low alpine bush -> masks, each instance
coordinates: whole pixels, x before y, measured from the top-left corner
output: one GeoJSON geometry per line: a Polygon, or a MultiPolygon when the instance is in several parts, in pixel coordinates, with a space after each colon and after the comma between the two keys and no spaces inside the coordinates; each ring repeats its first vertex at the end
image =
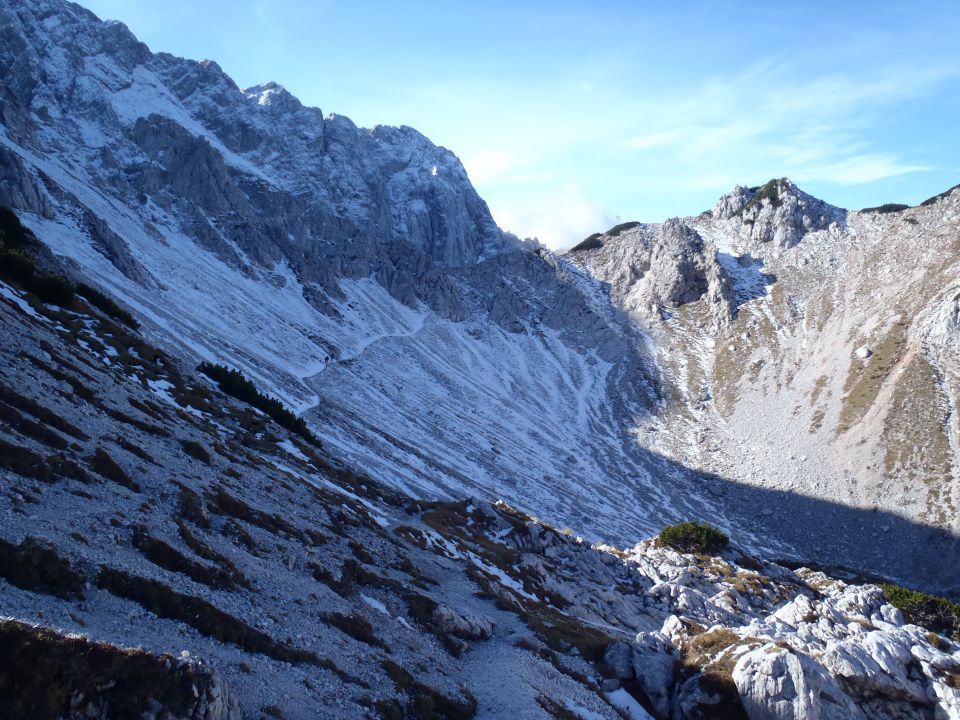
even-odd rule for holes
{"type": "Polygon", "coordinates": [[[717,552],[726,548],[729,544],[728,536],[716,528],[706,523],[695,521],[687,521],[663,528],[658,537],[658,543],[681,552],[690,553],[706,553],[717,552]]]}

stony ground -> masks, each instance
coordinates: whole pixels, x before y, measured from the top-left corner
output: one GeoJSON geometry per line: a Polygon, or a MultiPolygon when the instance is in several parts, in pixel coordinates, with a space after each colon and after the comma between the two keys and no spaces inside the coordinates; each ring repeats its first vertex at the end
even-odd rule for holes
{"type": "MultiPolygon", "coordinates": [[[[591,544],[506,505],[468,499],[441,503],[413,500],[343,466],[323,448],[281,428],[263,414],[222,394],[201,376],[78,298],[66,309],[47,306],[4,283],[0,307],[4,339],[0,364],[1,466],[0,615],[99,642],[171,655],[202,670],[205,702],[183,712],[195,717],[538,717],[589,718],[826,717],[824,707],[839,717],[958,717],[960,646],[945,636],[908,624],[875,586],[847,586],[822,574],[763,563],[732,549],[715,556],[683,555],[648,540],[629,550],[591,544]]],[[[82,687],[84,673],[74,668],[52,676],[67,705],[49,715],[117,717],[115,701],[82,687]]],[[[0,673],[0,706],[19,692],[0,673]]]]}

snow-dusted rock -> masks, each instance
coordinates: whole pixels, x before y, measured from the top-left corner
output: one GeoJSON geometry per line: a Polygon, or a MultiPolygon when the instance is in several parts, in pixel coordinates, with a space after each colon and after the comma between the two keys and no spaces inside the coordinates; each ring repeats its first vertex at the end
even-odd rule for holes
{"type": "Polygon", "coordinates": [[[717,258],[717,248],[683,220],[671,219],[659,225],[638,225],[605,238],[603,250],[581,257],[574,254],[575,261],[584,263],[591,273],[609,285],[610,296],[629,309],[655,322],[662,322],[661,308],[670,309],[702,300],[706,303],[714,330],[729,321],[732,310],[732,291],[729,277],[717,258]]]}
{"type": "Polygon", "coordinates": [[[632,644],[633,650],[632,662],[634,676],[659,714],[665,717],[669,711],[671,688],[673,684],[678,662],[678,656],[675,648],[669,637],[659,632],[643,632],[638,634],[632,644]]]}
{"type": "Polygon", "coordinates": [[[743,706],[750,720],[865,720],[864,714],[843,691],[825,668],[803,654],[798,654],[772,644],[768,644],[740,656],[734,668],[733,677],[743,706]]]}
{"type": "Polygon", "coordinates": [[[838,677],[848,693],[863,701],[879,697],[906,712],[913,706],[923,707],[932,704],[932,690],[925,680],[911,651],[911,639],[907,631],[890,632],[872,631],[861,636],[853,637],[830,644],[820,659],[822,663],[834,676],[838,677]]]}
{"type": "Polygon", "coordinates": [[[490,618],[473,615],[465,616],[444,605],[437,605],[432,614],[432,619],[438,628],[447,633],[466,640],[487,640],[493,635],[494,624],[490,618]]]}
{"type": "Polygon", "coordinates": [[[845,222],[846,212],[809,195],[798,188],[789,179],[772,180],[762,187],[748,189],[739,186],[719,200],[713,210],[713,217],[723,220],[735,220],[739,226],[741,236],[754,247],[769,243],[779,252],[796,245],[807,233],[829,229],[832,225],[845,222]]]}
{"type": "Polygon", "coordinates": [[[614,677],[621,680],[633,679],[634,675],[634,668],[632,660],[633,654],[629,644],[622,642],[617,642],[609,645],[604,653],[603,659],[603,663],[607,671],[614,677]]]}

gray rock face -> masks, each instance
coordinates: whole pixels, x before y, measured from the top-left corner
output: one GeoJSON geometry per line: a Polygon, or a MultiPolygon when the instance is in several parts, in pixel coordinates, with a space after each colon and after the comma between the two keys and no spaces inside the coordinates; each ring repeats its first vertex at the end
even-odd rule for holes
{"type": "Polygon", "coordinates": [[[707,293],[710,287],[708,272],[715,271],[719,277],[720,272],[714,259],[704,252],[704,243],[701,237],[691,228],[675,218],[657,227],[652,245],[649,266],[653,296],[671,308],[699,300],[707,293]]]}
{"type": "MultiPolygon", "coordinates": [[[[553,517],[597,511],[588,531],[630,537],[656,529],[646,509],[662,499],[649,485],[660,461],[626,439],[622,427],[650,413],[659,397],[648,349],[608,309],[595,306],[557,258],[498,229],[455,156],[408,127],[359,129],[347,118],[306,107],[273,82],[242,90],[212,61],[197,62],[150,52],[118,23],[101,23],[90,12],[58,0],[0,1],[0,24],[10,41],[0,45],[0,91],[11,95],[0,145],[9,162],[0,173],[0,204],[11,205],[79,278],[110,291],[195,365],[201,357],[242,367],[265,390],[306,415],[333,447],[370,471],[388,464],[398,487],[426,496],[472,493],[540,507],[553,517]],[[610,505],[602,477],[624,478],[634,511],[610,505]],[[596,485],[583,487],[580,477],[598,478],[596,485]],[[577,494],[556,491],[576,484],[577,494]]],[[[670,291],[690,295],[683,276],[670,291]]],[[[681,486],[693,480],[681,469],[674,469],[681,486]]]]}
{"type": "Polygon", "coordinates": [[[639,225],[612,235],[603,236],[601,249],[575,253],[568,257],[608,286],[611,298],[618,304],[648,322],[658,323],[663,319],[665,311],[704,299],[712,326],[716,329],[726,324],[732,315],[732,290],[729,277],[718,261],[717,248],[683,220],[672,219],[658,225],[639,225]]]}
{"type": "Polygon", "coordinates": [[[794,246],[808,233],[829,228],[832,224],[845,222],[846,212],[828,204],[800,190],[789,179],[772,180],[760,188],[747,188],[739,186],[719,199],[713,210],[713,217],[722,220],[731,220],[738,224],[740,236],[752,245],[772,244],[777,250],[784,250],[794,246]]]}
{"type": "Polygon", "coordinates": [[[433,622],[443,631],[465,640],[487,640],[493,635],[494,624],[489,618],[475,615],[462,615],[451,608],[440,604],[433,610],[432,617],[433,622]]]}
{"type": "Polygon", "coordinates": [[[670,689],[673,684],[678,660],[676,650],[670,639],[661,632],[642,632],[637,635],[633,644],[633,655],[632,660],[635,677],[661,717],[665,717],[669,714],[670,700],[670,689]]]}
{"type": "Polygon", "coordinates": [[[843,692],[835,680],[824,667],[805,656],[795,654],[772,643],[742,655],[734,668],[733,675],[744,709],[751,720],[862,720],[866,717],[843,692]]]}
{"type": "Polygon", "coordinates": [[[628,644],[621,642],[616,642],[607,647],[603,657],[604,665],[612,677],[621,680],[633,679],[634,675],[634,671],[632,659],[633,654],[631,648],[628,644]]]}
{"type": "MultiPolygon", "coordinates": [[[[449,305],[446,293],[425,293],[417,281],[437,262],[452,267],[468,265],[514,245],[517,240],[497,229],[486,206],[473,189],[459,160],[409,127],[361,130],[347,119],[306,107],[275,83],[240,90],[216,64],[153,54],[120,23],[102,23],[86,10],[55,0],[32,0],[26,3],[0,3],[0,20],[8,40],[0,46],[0,86],[15,102],[5,111],[4,122],[14,144],[22,139],[36,155],[69,154],[89,177],[89,183],[128,204],[141,225],[163,214],[177,219],[182,233],[236,268],[246,260],[265,267],[286,260],[305,278],[318,282],[329,292],[335,292],[337,278],[376,275],[394,295],[409,304],[419,299],[449,305]],[[402,246],[407,267],[401,267],[388,247],[402,246]],[[412,259],[418,260],[420,274],[409,272],[412,259]]],[[[7,154],[0,177],[0,203],[51,218],[48,192],[63,184],[54,180],[45,191],[5,148],[7,154]]],[[[110,242],[103,252],[125,274],[131,268],[117,242],[110,242]]],[[[71,204],[95,212],[85,200],[76,197],[71,204]]]]}
{"type": "MultiPolygon", "coordinates": [[[[366,470],[386,472],[403,491],[432,497],[469,494],[506,499],[598,539],[627,541],[688,517],[728,518],[730,533],[768,552],[850,564],[873,572],[905,567],[949,587],[955,563],[939,562],[938,552],[910,553],[955,517],[956,489],[926,497],[909,540],[886,547],[862,539],[872,525],[886,534],[897,522],[832,522],[818,505],[797,508],[807,496],[840,506],[864,486],[837,467],[808,472],[821,453],[793,446],[784,451],[783,429],[795,425],[794,407],[805,413],[841,338],[870,319],[837,311],[851,326],[817,335],[818,314],[851,304],[791,291],[754,304],[805,262],[810,244],[837,241],[830,218],[843,225],[845,215],[781,182],[768,191],[737,191],[710,215],[636,227],[603,237],[601,249],[563,258],[526,246],[496,227],[456,158],[409,128],[359,129],[346,118],[306,107],[275,83],[240,90],[216,64],[151,53],[120,24],[100,22],[85,9],[55,0],[0,0],[0,164],[0,203],[11,205],[79,278],[110,291],[189,360],[215,359],[238,367],[313,423],[328,445],[366,470]],[[755,487],[779,479],[780,461],[793,454],[807,461],[791,479],[814,487],[755,487]],[[750,382],[758,399],[736,421],[719,415],[750,382]],[[803,234],[806,241],[784,252],[781,279],[760,270],[771,255],[803,234]],[[810,364],[804,343],[816,341],[831,354],[810,364]],[[770,449],[771,465],[754,464],[749,446],[770,449]],[[766,410],[780,399],[788,413],[768,416],[766,410]],[[731,242],[751,246],[750,255],[732,253],[731,242]],[[847,533],[821,532],[837,524],[847,533]]],[[[923,407],[952,408],[957,317],[944,290],[942,315],[914,335],[943,354],[935,369],[949,395],[923,407]]],[[[824,435],[845,437],[832,407],[804,419],[824,426],[814,447],[829,447],[824,435]]],[[[872,466],[854,435],[866,424],[844,417],[855,468],[872,466]]],[[[865,396],[844,390],[846,374],[841,367],[820,399],[865,396]]],[[[904,458],[898,481],[926,465],[920,456],[904,458]]],[[[666,590],[692,609],[703,600],[682,589],[666,590]]],[[[879,349],[885,330],[875,323],[874,337],[849,340],[879,349]]],[[[942,417],[929,417],[932,440],[948,426],[942,417]]],[[[937,477],[957,477],[946,464],[936,466],[937,477]]],[[[873,219],[854,218],[866,238],[873,219]]],[[[872,497],[902,506],[891,492],[872,497]]],[[[820,264],[812,283],[824,288],[820,264]]],[[[920,423],[902,423],[915,436],[920,423]]],[[[934,223],[932,208],[919,224],[934,223]]]]}

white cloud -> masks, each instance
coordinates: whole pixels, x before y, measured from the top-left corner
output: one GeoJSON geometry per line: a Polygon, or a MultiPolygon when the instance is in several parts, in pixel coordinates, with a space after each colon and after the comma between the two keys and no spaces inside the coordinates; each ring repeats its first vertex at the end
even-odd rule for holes
{"type": "Polygon", "coordinates": [[[847,185],[868,183],[888,177],[933,169],[929,165],[906,161],[892,152],[871,152],[864,140],[897,104],[930,94],[944,81],[960,76],[959,66],[920,67],[908,65],[874,68],[871,74],[808,76],[794,63],[763,63],[728,78],[714,78],[692,91],[680,88],[675,95],[643,102],[630,113],[639,121],[618,145],[637,152],[637,161],[658,168],[654,182],[659,185],[701,186],[705,180],[737,173],[743,181],[787,174],[796,180],[818,181],[847,185]],[[651,162],[651,152],[662,152],[660,163],[651,162]]]}
{"type": "Polygon", "coordinates": [[[513,154],[505,150],[488,150],[470,151],[461,156],[461,160],[472,182],[476,185],[488,183],[503,178],[507,171],[515,166],[515,158],[513,154]]]}
{"type": "Polygon", "coordinates": [[[601,203],[588,197],[578,183],[570,182],[551,193],[546,193],[528,198],[515,198],[505,197],[488,200],[494,217],[500,225],[523,237],[536,237],[553,250],[567,249],[592,233],[605,230],[618,222],[619,218],[601,203]]]}
{"type": "Polygon", "coordinates": [[[809,170],[795,173],[795,181],[800,182],[828,182],[846,185],[862,184],[910,173],[933,170],[933,166],[903,164],[892,157],[884,155],[864,155],[849,157],[831,164],[820,164],[809,170]]]}

